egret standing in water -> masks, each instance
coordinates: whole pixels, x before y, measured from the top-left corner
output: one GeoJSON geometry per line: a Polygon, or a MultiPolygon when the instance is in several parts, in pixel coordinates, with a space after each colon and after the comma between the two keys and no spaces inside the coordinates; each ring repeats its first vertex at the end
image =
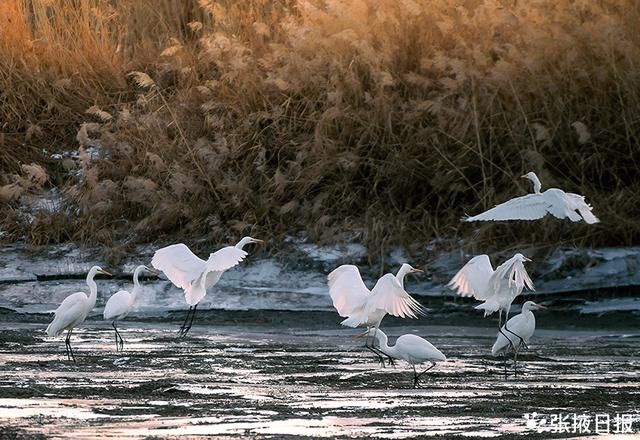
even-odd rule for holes
{"type": "Polygon", "coordinates": [[[507,375],[506,356],[509,349],[514,352],[514,375],[517,375],[517,357],[520,347],[526,347],[535,330],[535,317],[532,311],[540,309],[546,309],[545,306],[539,305],[532,301],[528,301],[523,304],[521,313],[514,316],[504,325],[503,329],[508,328],[509,335],[503,331],[499,332],[497,339],[492,348],[492,354],[496,355],[502,351],[505,356],[505,379],[507,375]]]}
{"type": "MultiPolygon", "coordinates": [[[[510,307],[515,298],[522,293],[524,287],[534,290],[533,284],[524,266],[524,262],[532,260],[518,253],[493,270],[489,257],[485,254],[474,257],[452,278],[448,285],[452,289],[457,290],[457,293],[464,297],[471,296],[484,302],[475,308],[483,310],[485,317],[497,311],[499,312],[499,331],[502,332],[502,313],[505,312],[505,320],[508,319],[510,307]]],[[[510,331],[508,322],[503,329],[510,331]]]]}
{"type": "Polygon", "coordinates": [[[534,193],[512,199],[496,206],[480,214],[464,219],[465,222],[484,221],[517,220],[537,220],[549,214],[559,219],[569,218],[572,222],[584,221],[589,224],[599,223],[599,219],[592,213],[592,207],[585,202],[584,196],[572,193],[567,193],[560,189],[554,188],[541,192],[542,183],[533,171],[521,176],[531,181],[534,193]]]}
{"type": "Polygon", "coordinates": [[[391,346],[388,345],[388,337],[381,329],[369,329],[357,337],[373,337],[379,348],[385,354],[396,359],[404,360],[412,366],[414,375],[414,380],[413,385],[415,389],[418,385],[420,377],[433,368],[437,362],[446,361],[446,356],[428,341],[418,336],[411,334],[406,334],[397,338],[395,345],[391,346]],[[426,362],[430,362],[431,366],[420,373],[416,373],[416,365],[421,364],[426,362]]]}
{"type": "Polygon", "coordinates": [[[135,270],[133,276],[133,280],[134,286],[131,292],[124,290],[119,291],[109,298],[105,306],[103,314],[104,320],[112,320],[112,325],[115,331],[116,350],[123,350],[124,341],[117,328],[116,322],[122,320],[129,314],[133,307],[136,298],[141,288],[139,281],[140,274],[144,271],[157,275],[157,272],[143,265],[139,265],[135,270]]]}
{"type": "Polygon", "coordinates": [[[97,285],[94,280],[95,275],[99,273],[111,276],[111,273],[105,271],[98,266],[93,266],[87,274],[86,280],[90,293],[88,297],[84,292],[78,292],[67,296],[55,311],[55,317],[46,330],[48,336],[57,336],[67,329],[67,334],[65,343],[67,358],[75,363],[75,358],[71,347],[70,340],[72,330],[83,322],[95,305],[97,297],[97,285]]]}
{"type": "MultiPolygon", "coordinates": [[[[357,267],[352,265],[342,265],[331,272],[328,276],[329,289],[333,304],[340,316],[347,318],[340,324],[350,327],[366,326],[368,328],[378,329],[383,318],[388,314],[403,318],[409,317],[414,319],[425,312],[424,307],[407,293],[404,288],[404,279],[407,273],[422,272],[424,270],[413,268],[411,265],[404,263],[396,275],[389,273],[380,278],[371,292],[365,285],[357,267]]],[[[375,347],[368,340],[373,341],[373,334],[366,334],[365,347],[376,354],[383,365],[382,357],[375,347]]]]}
{"type": "Polygon", "coordinates": [[[153,267],[163,272],[172,282],[175,286],[183,289],[185,294],[185,300],[190,307],[184,322],[180,328],[179,336],[185,336],[191,328],[197,307],[200,301],[205,297],[207,290],[215,285],[225,271],[237,265],[247,256],[247,252],[243,250],[244,246],[250,243],[263,243],[263,241],[246,236],[234,246],[227,246],[211,254],[207,261],[200,259],[183,243],[167,246],[156,251],[152,260],[153,267]]]}

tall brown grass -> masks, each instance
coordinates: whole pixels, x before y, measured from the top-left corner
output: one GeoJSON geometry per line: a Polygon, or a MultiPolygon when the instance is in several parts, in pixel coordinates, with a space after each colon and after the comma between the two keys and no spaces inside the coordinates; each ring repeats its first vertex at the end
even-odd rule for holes
{"type": "MultiPolygon", "coordinates": [[[[108,243],[191,236],[220,242],[245,233],[280,236],[302,232],[318,241],[359,240],[378,250],[390,244],[423,244],[430,240],[472,237],[471,247],[564,242],[599,245],[637,244],[640,233],[639,211],[640,119],[640,5],[634,0],[544,0],[516,2],[509,0],[363,0],[201,1],[139,0],[116,2],[104,0],[6,0],[0,4],[1,166],[5,191],[16,185],[24,164],[35,162],[47,168],[51,183],[63,188],[69,217],[64,226],[72,239],[108,243]],[[561,231],[558,221],[527,224],[469,226],[458,221],[464,213],[475,213],[530,189],[516,177],[530,170],[538,171],[545,185],[585,194],[603,221],[599,226],[574,225],[561,231]],[[41,151],[60,153],[100,145],[99,159],[82,152],[74,163],[55,161],[41,151]]],[[[49,241],[45,227],[36,235],[27,224],[14,230],[35,242],[49,241]]],[[[9,209],[18,211],[19,197],[8,198],[9,209]]]]}

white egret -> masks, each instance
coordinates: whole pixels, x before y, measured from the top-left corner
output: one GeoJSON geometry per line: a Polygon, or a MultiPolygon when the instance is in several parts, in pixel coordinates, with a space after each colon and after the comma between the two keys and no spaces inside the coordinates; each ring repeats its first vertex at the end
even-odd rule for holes
{"type": "Polygon", "coordinates": [[[97,285],[94,280],[95,275],[99,273],[111,276],[111,273],[105,271],[98,266],[93,266],[87,274],[86,280],[90,293],[88,297],[84,292],[78,292],[67,296],[55,311],[55,316],[53,320],[48,326],[46,331],[49,336],[57,336],[67,329],[67,334],[65,343],[67,358],[75,363],[75,358],[71,347],[70,340],[72,330],[84,321],[89,313],[95,305],[97,297],[97,285]]]}
{"type": "Polygon", "coordinates": [[[183,243],[167,246],[156,251],[152,260],[153,267],[163,272],[175,286],[183,289],[185,294],[185,300],[190,307],[185,320],[180,329],[180,336],[185,336],[191,328],[198,303],[205,297],[207,290],[215,285],[225,271],[237,265],[247,256],[247,252],[243,250],[244,246],[250,243],[264,243],[261,240],[246,236],[234,246],[227,246],[211,254],[207,261],[200,259],[183,243]]]}
{"type": "Polygon", "coordinates": [[[143,265],[136,266],[133,276],[133,280],[134,286],[131,292],[124,290],[120,290],[110,297],[105,306],[103,314],[104,320],[112,320],[112,325],[115,331],[116,351],[123,349],[124,342],[116,326],[116,322],[122,320],[129,314],[133,307],[137,295],[141,289],[139,281],[139,276],[144,270],[152,274],[157,274],[157,272],[143,265]]]}
{"type": "Polygon", "coordinates": [[[496,355],[503,351],[505,358],[505,378],[506,376],[506,354],[510,348],[514,354],[514,374],[517,375],[517,357],[519,349],[524,346],[526,348],[529,341],[535,330],[535,317],[532,311],[539,309],[546,309],[545,306],[539,305],[532,301],[528,301],[523,304],[521,313],[514,316],[509,320],[502,329],[506,330],[508,326],[509,335],[502,331],[498,333],[496,341],[492,348],[492,354],[496,355]]]}
{"type": "Polygon", "coordinates": [[[536,220],[550,214],[559,219],[569,218],[572,222],[584,221],[589,224],[598,223],[599,219],[593,214],[591,205],[585,202],[584,196],[572,193],[567,193],[560,189],[552,188],[540,193],[542,185],[535,172],[530,172],[520,177],[528,179],[532,182],[534,193],[512,199],[475,216],[464,218],[465,222],[482,221],[521,220],[536,220]]]}
{"type": "MultiPolygon", "coordinates": [[[[467,297],[471,296],[484,302],[474,308],[484,310],[485,317],[497,311],[499,312],[499,330],[502,325],[502,312],[505,311],[505,320],[507,320],[512,302],[517,296],[521,294],[525,286],[531,290],[535,290],[532,282],[524,266],[524,262],[532,260],[518,253],[493,270],[489,257],[485,254],[474,257],[461,269],[453,277],[448,286],[462,296],[467,297]]],[[[507,324],[505,330],[510,331],[507,324]]]]}
{"type": "Polygon", "coordinates": [[[446,356],[428,341],[421,337],[411,334],[406,334],[397,338],[395,345],[389,347],[387,335],[381,330],[369,329],[357,337],[369,336],[373,337],[378,344],[378,346],[383,353],[393,358],[407,361],[412,366],[414,375],[414,388],[417,387],[420,377],[433,368],[437,362],[446,361],[446,356]],[[421,373],[416,373],[416,365],[421,364],[429,361],[432,365],[421,373]]]}
{"type": "MultiPolygon", "coordinates": [[[[403,318],[409,317],[416,319],[417,315],[426,313],[424,307],[407,293],[404,288],[404,279],[406,274],[414,272],[424,272],[423,270],[414,268],[411,265],[404,263],[396,275],[388,273],[379,279],[371,292],[365,285],[357,267],[352,265],[342,265],[332,271],[328,276],[328,285],[333,304],[340,316],[346,317],[340,324],[351,327],[365,326],[369,328],[378,329],[383,318],[388,314],[403,318]]],[[[369,337],[366,338],[365,347],[376,354],[382,363],[382,358],[373,346],[369,344],[369,337]]]]}

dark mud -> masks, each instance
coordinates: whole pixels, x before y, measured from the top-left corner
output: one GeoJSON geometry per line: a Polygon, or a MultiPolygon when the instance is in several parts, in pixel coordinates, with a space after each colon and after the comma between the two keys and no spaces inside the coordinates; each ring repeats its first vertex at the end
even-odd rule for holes
{"type": "MultiPolygon", "coordinates": [[[[390,337],[410,332],[425,336],[450,358],[429,372],[421,389],[413,389],[410,367],[399,361],[395,367],[383,368],[351,338],[355,331],[324,326],[312,312],[292,326],[255,323],[194,326],[188,338],[176,339],[176,327],[169,323],[123,322],[124,353],[116,353],[112,330],[104,323],[89,321],[72,336],[78,364],[69,363],[64,356],[64,337],[50,338],[44,334],[45,324],[0,323],[0,438],[176,438],[208,436],[266,438],[330,437],[335,438],[413,438],[417,437],[506,438],[567,438],[578,434],[542,432],[526,425],[525,414],[610,414],[612,419],[618,414],[640,415],[640,333],[636,330],[538,330],[527,352],[520,355],[519,377],[504,379],[502,360],[489,354],[495,333],[490,327],[438,326],[385,327],[390,337]]],[[[640,433],[640,419],[633,423],[634,432],[640,433]]]]}

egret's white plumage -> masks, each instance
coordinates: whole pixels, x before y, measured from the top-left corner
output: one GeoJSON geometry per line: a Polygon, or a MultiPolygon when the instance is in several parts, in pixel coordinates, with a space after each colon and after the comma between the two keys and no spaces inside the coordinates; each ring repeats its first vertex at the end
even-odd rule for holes
{"type": "Polygon", "coordinates": [[[514,198],[478,215],[465,218],[465,222],[482,221],[523,220],[536,220],[542,218],[548,214],[560,219],[568,218],[572,221],[577,222],[583,220],[589,224],[598,223],[599,219],[593,214],[591,205],[585,202],[584,196],[572,193],[567,193],[562,190],[553,187],[541,193],[541,183],[535,173],[530,172],[520,177],[529,179],[533,185],[534,193],[514,198]]]}
{"type": "Polygon", "coordinates": [[[104,319],[112,321],[112,325],[115,331],[116,337],[116,348],[120,347],[122,349],[124,342],[117,329],[116,322],[122,320],[129,314],[133,307],[136,298],[141,289],[141,286],[139,282],[139,276],[143,271],[147,271],[151,273],[156,273],[144,265],[140,265],[136,267],[133,276],[133,280],[134,286],[131,292],[124,290],[120,290],[110,297],[105,306],[103,314],[104,319]]]}
{"type": "Polygon", "coordinates": [[[97,297],[97,285],[94,280],[95,275],[99,273],[112,275],[97,266],[93,266],[88,273],[86,278],[86,282],[89,288],[89,297],[83,292],[77,292],[66,297],[60,305],[55,311],[55,316],[52,322],[48,326],[46,331],[49,336],[59,336],[63,331],[67,330],[67,336],[65,342],[67,353],[67,357],[75,362],[75,358],[71,349],[70,338],[73,329],[83,322],[95,305],[97,297]]]}
{"type": "Polygon", "coordinates": [[[341,324],[350,327],[366,326],[371,327],[378,327],[383,317],[387,314],[403,318],[407,317],[416,318],[418,314],[424,314],[424,308],[404,290],[404,275],[413,272],[422,272],[422,270],[414,268],[404,263],[396,275],[389,273],[380,278],[371,291],[366,287],[356,266],[350,265],[343,265],[337,268],[328,275],[329,292],[335,308],[342,317],[347,317],[341,324]]]}
{"type": "Polygon", "coordinates": [[[410,334],[403,335],[397,338],[394,346],[388,346],[388,336],[381,330],[368,329],[370,330],[358,336],[372,336],[378,344],[378,348],[385,354],[393,358],[403,360],[412,365],[414,374],[414,387],[417,386],[419,378],[434,366],[438,362],[446,361],[446,356],[428,341],[416,335],[410,334]],[[429,361],[432,365],[420,374],[416,372],[415,366],[429,361]]]}
{"type": "MultiPolygon", "coordinates": [[[[528,301],[523,304],[521,312],[508,320],[506,324],[502,327],[492,348],[492,354],[496,355],[502,352],[506,355],[508,351],[514,351],[514,369],[516,372],[517,362],[517,354],[520,348],[527,345],[535,330],[536,321],[532,311],[545,307],[537,304],[532,301],[528,301]]],[[[506,374],[506,364],[505,366],[505,376],[506,374]]]]}
{"type": "Polygon", "coordinates": [[[483,254],[473,258],[461,269],[456,274],[448,284],[450,288],[455,290],[463,297],[471,296],[483,302],[475,308],[484,310],[484,316],[488,316],[496,311],[508,313],[511,304],[516,297],[521,294],[525,286],[534,291],[533,284],[524,266],[524,262],[531,260],[518,253],[493,270],[489,257],[483,254]]]}
{"type": "MultiPolygon", "coordinates": [[[[330,295],[334,305],[340,316],[345,317],[341,324],[350,327],[364,326],[371,328],[378,329],[383,318],[388,314],[399,317],[417,318],[418,314],[424,314],[424,308],[404,290],[404,279],[406,274],[413,272],[424,272],[420,269],[416,269],[408,264],[403,264],[396,275],[388,273],[379,279],[371,291],[366,287],[356,266],[350,265],[339,266],[328,275],[328,283],[330,295]]],[[[384,366],[383,358],[377,349],[371,346],[367,337],[365,347],[374,353],[384,366]]]]}
{"type": "MultiPolygon", "coordinates": [[[[175,286],[184,289],[185,300],[194,310],[206,295],[207,290],[215,285],[225,271],[239,264],[248,254],[242,248],[248,243],[260,243],[264,241],[250,237],[245,237],[234,246],[227,246],[211,254],[206,262],[195,255],[187,246],[181,243],[168,246],[155,251],[152,261],[153,267],[163,272],[172,282],[175,286]]],[[[182,336],[187,333],[191,325],[186,326],[186,320],[181,329],[182,336]]]]}

